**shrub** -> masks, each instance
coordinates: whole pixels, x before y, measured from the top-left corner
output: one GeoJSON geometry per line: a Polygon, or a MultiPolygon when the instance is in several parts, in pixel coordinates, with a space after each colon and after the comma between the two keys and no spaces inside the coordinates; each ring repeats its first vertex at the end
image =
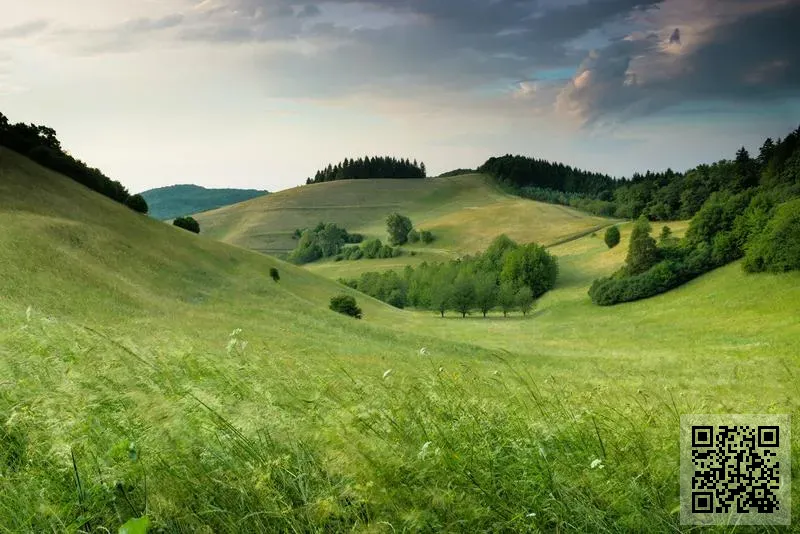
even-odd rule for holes
{"type": "Polygon", "coordinates": [[[615,226],[610,226],[606,231],[604,236],[604,240],[608,248],[613,248],[620,243],[620,234],[619,229],[615,226]]]}
{"type": "Polygon", "coordinates": [[[420,234],[418,230],[414,229],[413,229],[408,232],[407,238],[407,242],[410,243],[418,243],[420,240],[420,234]]]}
{"type": "Polygon", "coordinates": [[[392,246],[396,246],[404,244],[407,242],[409,232],[413,229],[413,224],[409,218],[398,213],[393,213],[388,216],[386,220],[389,237],[389,241],[392,246]]]}
{"type": "Polygon", "coordinates": [[[173,225],[177,227],[182,228],[191,232],[199,234],[200,232],[200,225],[193,217],[188,216],[186,217],[178,217],[173,221],[173,225]]]}
{"type": "Polygon", "coordinates": [[[362,244],[361,247],[364,257],[371,259],[380,257],[381,251],[383,248],[382,242],[378,239],[370,239],[362,244]]]}
{"type": "Polygon", "coordinates": [[[387,245],[383,245],[380,250],[379,257],[383,259],[389,258],[393,257],[394,253],[394,249],[391,246],[387,245]]]}
{"type": "Polygon", "coordinates": [[[362,311],[358,306],[354,297],[347,295],[339,295],[331,298],[330,303],[330,309],[339,313],[353,317],[358,319],[362,319],[362,311]]]}
{"type": "Polygon", "coordinates": [[[136,194],[131,196],[125,201],[125,205],[134,211],[139,213],[146,214],[150,211],[147,202],[140,194],[136,194]]]}
{"type": "Polygon", "coordinates": [[[276,282],[280,281],[280,277],[278,269],[274,267],[270,267],[269,274],[272,279],[276,282]]]}
{"type": "Polygon", "coordinates": [[[425,230],[420,232],[420,237],[421,241],[425,244],[429,244],[433,242],[434,241],[434,237],[432,233],[427,230],[425,230]]]}

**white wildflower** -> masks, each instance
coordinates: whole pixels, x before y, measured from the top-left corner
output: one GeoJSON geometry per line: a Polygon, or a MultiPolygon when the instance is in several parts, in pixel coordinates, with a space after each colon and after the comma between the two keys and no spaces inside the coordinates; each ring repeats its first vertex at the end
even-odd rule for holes
{"type": "Polygon", "coordinates": [[[423,459],[427,456],[428,450],[428,449],[432,443],[433,442],[427,441],[422,446],[418,454],[418,458],[423,459]]]}
{"type": "Polygon", "coordinates": [[[525,516],[531,518],[536,516],[536,513],[534,512],[530,512],[532,513],[529,513],[525,516]]]}
{"type": "Polygon", "coordinates": [[[390,376],[393,371],[392,369],[387,369],[383,374],[383,379],[385,379],[390,376]]]}
{"type": "Polygon", "coordinates": [[[28,306],[26,312],[26,321],[29,322],[31,321],[32,317],[32,313],[33,311],[31,306],[28,306]]]}
{"type": "Polygon", "coordinates": [[[438,370],[439,374],[440,373],[444,371],[443,367],[439,367],[438,370]]]}
{"type": "Polygon", "coordinates": [[[601,459],[595,459],[590,463],[590,468],[593,469],[597,468],[599,469],[603,469],[604,467],[603,463],[601,459]]]}
{"type": "Polygon", "coordinates": [[[497,376],[501,373],[497,370],[496,369],[493,373],[493,375],[497,376]]]}
{"type": "Polygon", "coordinates": [[[420,355],[424,356],[429,354],[429,353],[426,347],[422,347],[419,352],[420,355]]]}

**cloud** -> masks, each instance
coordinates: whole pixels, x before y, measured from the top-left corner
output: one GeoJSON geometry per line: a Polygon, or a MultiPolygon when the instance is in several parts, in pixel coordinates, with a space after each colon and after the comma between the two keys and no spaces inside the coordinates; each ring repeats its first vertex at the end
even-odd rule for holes
{"type": "Polygon", "coordinates": [[[651,30],[610,44],[586,57],[579,72],[592,72],[588,79],[576,77],[563,89],[558,98],[558,110],[578,117],[589,124],[604,120],[617,121],[656,113],[682,104],[727,102],[731,105],[754,104],[800,97],[800,32],[800,3],[787,1],[746,2],[742,0],[670,0],[652,13],[651,30]]]}
{"type": "Polygon", "coordinates": [[[48,27],[49,23],[47,20],[39,19],[6,28],[0,28],[0,40],[5,39],[10,39],[25,38],[40,33],[48,27]]]}

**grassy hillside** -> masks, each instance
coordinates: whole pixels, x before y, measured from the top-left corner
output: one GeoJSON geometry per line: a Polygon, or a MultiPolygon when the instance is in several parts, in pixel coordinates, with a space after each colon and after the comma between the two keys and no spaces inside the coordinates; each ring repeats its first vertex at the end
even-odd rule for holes
{"type": "MultiPolygon", "coordinates": [[[[599,237],[586,236],[552,247],[562,266],[561,279],[530,316],[457,319],[394,309],[358,294],[365,318],[359,322],[326,310],[327,300],[343,288],[309,271],[140,216],[10,152],[0,149],[0,404],[0,532],[116,530],[127,518],[145,515],[164,532],[360,531],[568,531],[623,532],[689,531],[678,520],[678,418],[681,413],[789,413],[800,417],[800,274],[744,276],[736,263],[651,300],[605,308],[592,306],[585,292],[592,277],[615,269],[623,259],[629,230],[624,226],[621,246],[609,251],[599,237]],[[266,273],[273,266],[281,270],[281,281],[275,284],[266,273]],[[601,460],[605,469],[591,469],[592,460],[601,460]]],[[[793,461],[800,466],[800,439],[793,433],[793,461]]],[[[796,479],[793,514],[800,511],[796,479]]]]}
{"type": "Polygon", "coordinates": [[[168,220],[241,202],[267,194],[267,191],[248,189],[211,189],[189,184],[182,184],[148,190],[141,193],[147,202],[150,209],[149,214],[156,219],[168,220]]]}
{"type": "Polygon", "coordinates": [[[385,218],[393,210],[409,216],[417,227],[432,230],[438,240],[429,246],[409,247],[420,255],[418,259],[400,258],[394,261],[402,264],[429,259],[447,258],[454,254],[480,251],[499,233],[504,232],[516,240],[551,243],[609,223],[607,219],[589,216],[568,208],[525,200],[500,192],[485,175],[471,175],[420,180],[348,180],[302,186],[205,213],[196,216],[206,236],[269,254],[285,254],[294,248],[296,242],[290,237],[294,229],[314,226],[320,221],[337,223],[351,231],[386,240],[385,218]]]}

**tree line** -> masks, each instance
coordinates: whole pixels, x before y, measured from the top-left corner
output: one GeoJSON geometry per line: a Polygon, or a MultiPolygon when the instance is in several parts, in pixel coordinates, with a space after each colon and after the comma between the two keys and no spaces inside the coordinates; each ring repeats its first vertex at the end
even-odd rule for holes
{"type": "Polygon", "coordinates": [[[409,307],[435,311],[443,317],[448,310],[460,313],[463,317],[476,310],[485,315],[497,308],[505,314],[518,309],[526,314],[532,307],[535,300],[554,287],[558,272],[557,259],[536,243],[521,245],[504,235],[495,239],[485,252],[446,262],[423,263],[416,267],[407,266],[401,274],[394,271],[364,273],[357,279],[339,281],[346,285],[399,308],[409,307]]]}
{"type": "Polygon", "coordinates": [[[380,178],[405,179],[403,178],[420,179],[426,178],[426,168],[424,162],[411,161],[407,158],[397,158],[389,156],[377,157],[366,156],[356,159],[346,158],[341,162],[334,165],[329,164],[326,168],[317,171],[313,178],[307,178],[306,184],[318,183],[338,180],[380,178]]]}
{"type": "Polygon", "coordinates": [[[695,215],[713,194],[725,192],[737,194],[750,189],[772,189],[794,184],[800,171],[800,154],[798,150],[800,132],[800,127],[781,140],[765,139],[757,156],[751,156],[744,147],[740,148],[732,160],[724,160],[711,164],[703,164],[682,173],[668,169],[662,172],[635,173],[631,178],[615,179],[607,175],[580,170],[561,164],[526,157],[509,155],[491,158],[477,170],[493,176],[500,185],[512,192],[533,199],[567,205],[599,215],[631,219],[637,219],[643,215],[650,220],[657,221],[688,219],[695,215]]]}
{"type": "Polygon", "coordinates": [[[33,124],[18,123],[12,124],[6,116],[0,113],[0,144],[21,154],[41,165],[65,176],[111,199],[123,204],[140,213],[147,213],[148,209],[147,203],[141,195],[133,195],[119,182],[111,179],[99,170],[68,154],[62,147],[55,130],[49,127],[33,124]]]}

